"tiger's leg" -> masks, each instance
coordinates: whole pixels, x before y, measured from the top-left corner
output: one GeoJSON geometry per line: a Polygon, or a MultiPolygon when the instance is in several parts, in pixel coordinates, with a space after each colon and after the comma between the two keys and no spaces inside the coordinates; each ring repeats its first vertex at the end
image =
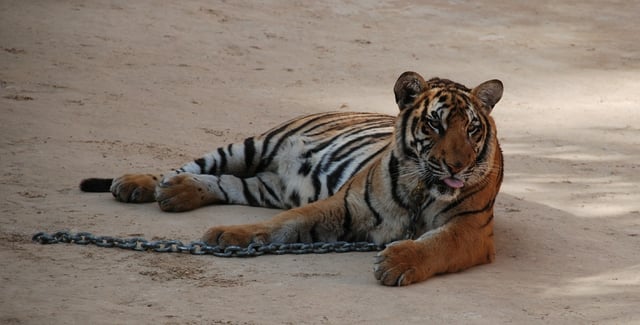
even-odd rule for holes
{"type": "Polygon", "coordinates": [[[114,179],[105,190],[95,190],[93,184],[99,184],[102,188],[105,180],[97,179],[86,179],[81,184],[81,190],[90,192],[110,190],[116,199],[122,202],[139,203],[156,201],[155,196],[156,188],[163,178],[171,178],[178,174],[185,173],[204,175],[215,175],[228,174],[243,177],[254,176],[260,157],[262,142],[252,137],[247,139],[242,143],[231,144],[220,148],[184,165],[176,170],[164,175],[140,174],[128,174],[114,179]]]}
{"type": "Polygon", "coordinates": [[[155,195],[161,209],[170,212],[176,212],[192,210],[205,205],[214,204],[231,204],[246,205],[276,208],[283,208],[280,177],[276,174],[271,172],[258,173],[255,177],[242,178],[231,175],[200,175],[188,173],[182,173],[163,179],[156,188],[155,195]]]}
{"type": "Polygon", "coordinates": [[[471,216],[454,220],[436,229],[429,231],[417,239],[394,242],[376,256],[374,275],[383,285],[402,286],[423,281],[436,274],[461,271],[472,266],[492,262],[495,257],[495,251],[493,237],[493,215],[492,211],[487,214],[471,216]]]}
{"type": "Polygon", "coordinates": [[[345,210],[342,199],[338,199],[334,196],[327,199],[282,212],[270,220],[261,223],[225,226],[217,226],[209,228],[202,237],[203,242],[213,245],[227,246],[232,245],[246,246],[252,243],[258,243],[263,244],[272,242],[279,243],[308,242],[334,242],[347,235],[346,231],[351,225],[345,226],[345,210]]]}
{"type": "MultiPolygon", "coordinates": [[[[201,239],[209,244],[225,246],[232,245],[246,246],[252,243],[286,243],[334,242],[340,240],[358,241],[367,240],[373,240],[380,244],[393,238],[398,238],[403,231],[402,227],[398,227],[384,231],[384,235],[372,237],[372,233],[380,224],[376,215],[371,213],[370,208],[362,208],[366,206],[365,191],[367,182],[377,182],[369,178],[370,175],[377,175],[377,181],[383,182],[385,179],[380,172],[372,172],[368,170],[364,170],[354,176],[335,194],[324,199],[317,201],[280,213],[268,221],[251,224],[224,226],[215,226],[208,229],[201,239]]],[[[371,168],[381,167],[380,163],[371,168]]]]}

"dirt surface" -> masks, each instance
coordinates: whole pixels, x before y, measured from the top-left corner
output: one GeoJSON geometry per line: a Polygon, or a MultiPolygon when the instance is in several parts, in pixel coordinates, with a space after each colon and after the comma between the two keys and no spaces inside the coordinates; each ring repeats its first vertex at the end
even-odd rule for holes
{"type": "Polygon", "coordinates": [[[0,324],[325,324],[500,323],[607,324],[640,323],[640,26],[637,21],[640,1],[431,1],[421,6],[410,1],[145,1],[5,1],[0,2],[0,269],[0,324]],[[109,194],[82,194],[77,187],[81,179],[94,176],[110,177],[129,172],[163,172],[225,144],[266,130],[279,122],[302,114],[334,110],[396,113],[392,87],[399,74],[407,70],[453,79],[471,86],[496,77],[505,83],[505,95],[494,111],[506,160],[506,176],[496,212],[497,261],[490,264],[403,288],[388,288],[377,284],[372,274],[373,253],[360,253],[227,259],[173,254],[144,253],[70,245],[41,246],[29,240],[36,231],[88,231],[99,235],[194,240],[209,226],[261,220],[276,214],[276,210],[231,206],[213,206],[182,214],[162,213],[155,204],[129,205],[116,202],[109,194]]]}

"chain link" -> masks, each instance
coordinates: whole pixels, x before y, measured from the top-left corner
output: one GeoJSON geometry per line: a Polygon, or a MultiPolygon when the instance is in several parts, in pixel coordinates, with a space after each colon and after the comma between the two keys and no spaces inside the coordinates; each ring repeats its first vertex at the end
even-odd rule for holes
{"type": "Polygon", "coordinates": [[[253,243],[246,247],[234,246],[212,246],[200,241],[194,241],[186,245],[177,240],[167,240],[149,241],[141,237],[127,238],[126,239],[108,236],[96,236],[87,232],[72,233],[65,231],[59,231],[52,234],[40,232],[33,236],[32,240],[41,244],[71,243],[81,245],[87,245],[92,244],[100,247],[109,248],[117,247],[117,248],[140,251],[151,251],[161,253],[189,253],[195,255],[213,255],[219,257],[253,257],[268,254],[280,255],[285,254],[321,254],[333,252],[337,253],[352,252],[366,252],[383,250],[385,246],[369,242],[347,242],[341,241],[337,242],[293,243],[277,243],[261,244],[253,243]]]}

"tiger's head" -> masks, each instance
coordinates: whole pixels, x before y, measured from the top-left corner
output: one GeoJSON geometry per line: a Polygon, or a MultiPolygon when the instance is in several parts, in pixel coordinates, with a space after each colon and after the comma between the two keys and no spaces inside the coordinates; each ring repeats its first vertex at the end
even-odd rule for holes
{"type": "Polygon", "coordinates": [[[494,172],[494,157],[499,150],[495,125],[490,113],[494,106],[501,98],[503,91],[502,81],[496,80],[487,81],[472,89],[449,80],[436,78],[426,81],[416,72],[405,72],[399,78],[394,87],[396,101],[400,109],[395,131],[396,155],[405,161],[401,173],[426,187],[432,196],[444,199],[453,199],[465,188],[471,187],[483,181],[489,173],[494,172]]]}

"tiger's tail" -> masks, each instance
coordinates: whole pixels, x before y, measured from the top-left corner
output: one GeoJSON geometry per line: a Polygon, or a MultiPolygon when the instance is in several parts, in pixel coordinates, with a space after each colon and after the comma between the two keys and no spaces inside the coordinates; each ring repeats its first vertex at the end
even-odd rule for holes
{"type": "Polygon", "coordinates": [[[84,192],[110,192],[110,188],[113,182],[114,178],[89,178],[81,181],[80,186],[80,190],[84,192]]]}

